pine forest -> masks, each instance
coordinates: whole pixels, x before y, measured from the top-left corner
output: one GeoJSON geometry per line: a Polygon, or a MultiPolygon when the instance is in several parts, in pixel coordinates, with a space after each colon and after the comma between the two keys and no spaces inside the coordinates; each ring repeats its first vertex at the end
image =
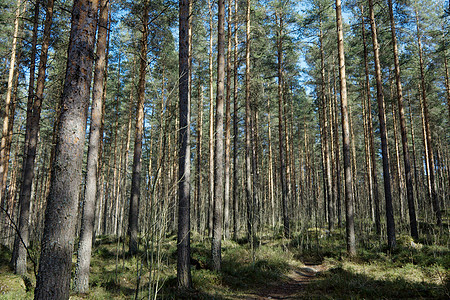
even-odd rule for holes
{"type": "Polygon", "coordinates": [[[0,0],[0,299],[409,299],[450,299],[450,1],[439,0],[0,0]]]}

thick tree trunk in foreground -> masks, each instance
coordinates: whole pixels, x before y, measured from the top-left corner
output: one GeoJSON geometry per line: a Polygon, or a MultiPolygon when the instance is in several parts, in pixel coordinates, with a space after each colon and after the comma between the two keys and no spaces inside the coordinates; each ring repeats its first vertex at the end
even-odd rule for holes
{"type": "Polygon", "coordinates": [[[74,283],[74,290],[78,293],[86,293],[89,289],[89,269],[90,265],[95,216],[95,206],[97,189],[98,167],[100,139],[100,130],[102,119],[102,114],[106,58],[107,38],[107,29],[109,0],[101,0],[100,4],[100,12],[98,24],[97,46],[96,53],[97,59],[95,64],[93,90],[91,110],[91,118],[87,159],[87,165],[85,191],[84,195],[85,197],[82,208],[82,214],[80,236],[77,257],[77,265],[74,283]]]}
{"type": "Polygon", "coordinates": [[[382,83],[382,79],[379,55],[379,49],[377,35],[377,31],[373,7],[373,0],[369,0],[369,9],[374,53],[375,67],[377,90],[377,97],[379,121],[380,125],[381,145],[383,165],[383,174],[385,194],[386,209],[387,229],[388,245],[390,250],[394,249],[396,244],[395,233],[395,226],[393,213],[390,174],[387,139],[385,107],[382,83]]]}
{"type": "Polygon", "coordinates": [[[190,0],[183,0],[179,2],[179,102],[179,136],[178,140],[179,152],[178,196],[179,198],[178,223],[177,250],[178,259],[177,260],[177,275],[178,287],[181,289],[187,289],[192,286],[192,282],[190,268],[190,92],[189,88],[190,78],[190,62],[189,57],[190,32],[189,28],[190,24],[189,20],[190,16],[190,0]]]}
{"type": "Polygon", "coordinates": [[[149,2],[146,0],[144,4],[142,19],[142,33],[140,57],[140,71],[138,87],[138,92],[137,115],[135,129],[135,140],[133,160],[133,165],[130,204],[129,214],[128,235],[130,236],[129,247],[129,251],[131,255],[136,255],[138,248],[138,228],[139,206],[140,190],[141,176],[142,160],[141,162],[142,154],[144,115],[145,87],[147,68],[147,48],[149,12],[149,2]]]}
{"type": "Polygon", "coordinates": [[[343,31],[341,9],[341,0],[336,0],[336,17],[338,37],[339,65],[340,88],[341,104],[342,129],[343,141],[344,172],[345,182],[345,193],[346,215],[346,227],[347,249],[350,256],[356,255],[356,247],[354,227],[353,204],[352,171],[351,168],[350,145],[350,139],[349,118],[347,108],[347,89],[346,84],[345,61],[343,38],[343,31]]]}
{"type": "Polygon", "coordinates": [[[90,85],[92,75],[93,57],[97,16],[98,1],[75,0],[72,13],[72,22],[65,82],[62,97],[61,113],[50,189],[45,216],[45,221],[38,274],[35,293],[35,299],[69,299],[69,293],[72,256],[76,222],[82,165],[90,85]]]}

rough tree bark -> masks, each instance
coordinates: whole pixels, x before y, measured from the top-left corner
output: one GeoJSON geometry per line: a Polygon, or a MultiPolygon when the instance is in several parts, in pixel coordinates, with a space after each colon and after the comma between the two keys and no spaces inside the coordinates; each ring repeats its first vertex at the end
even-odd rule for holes
{"type": "Polygon", "coordinates": [[[418,233],[416,215],[414,203],[414,195],[413,182],[411,170],[410,157],[407,136],[407,131],[406,124],[403,101],[403,94],[400,73],[400,69],[395,24],[393,12],[392,0],[388,0],[391,31],[394,60],[396,82],[397,94],[397,100],[400,122],[400,127],[402,142],[403,158],[404,162],[407,196],[409,217],[410,221],[410,230],[412,238],[418,239],[418,233]]]}
{"type": "Polygon", "coordinates": [[[416,9],[415,14],[417,37],[418,48],[419,56],[420,76],[421,82],[421,88],[423,105],[426,136],[426,142],[427,146],[428,158],[429,177],[431,189],[431,197],[433,208],[435,212],[437,225],[442,225],[442,219],[439,199],[438,198],[435,175],[435,168],[433,147],[431,139],[430,123],[429,116],[426,89],[425,76],[424,72],[423,51],[421,41],[420,29],[419,22],[419,17],[416,9]]]}
{"type": "Polygon", "coordinates": [[[41,248],[40,260],[35,293],[35,299],[69,299],[71,266],[80,186],[81,182],[83,154],[89,95],[92,74],[93,58],[97,20],[98,1],[80,0],[75,0],[73,6],[70,42],[64,88],[61,101],[61,112],[50,188],[45,215],[45,222],[41,248]]]}
{"type": "Polygon", "coordinates": [[[237,91],[238,78],[237,74],[238,70],[238,7],[238,0],[235,0],[234,3],[234,46],[233,77],[234,80],[233,85],[233,135],[234,133],[233,142],[233,239],[237,240],[239,224],[239,216],[238,187],[238,151],[237,147],[238,143],[238,104],[237,91]]]}
{"type": "Polygon", "coordinates": [[[288,209],[288,198],[286,178],[286,170],[285,151],[284,140],[285,142],[284,133],[284,129],[283,125],[284,121],[283,113],[284,109],[283,90],[283,39],[282,35],[283,31],[283,20],[281,16],[277,11],[276,15],[277,21],[276,20],[278,29],[276,34],[277,36],[277,63],[278,89],[279,131],[279,144],[280,166],[280,175],[282,194],[282,202],[284,234],[285,237],[289,237],[290,233],[290,229],[288,209]]]}
{"type": "MultiPolygon", "coordinates": [[[[368,58],[368,50],[366,45],[365,24],[363,19],[362,26],[362,31],[364,51],[365,80],[365,87],[367,95],[367,99],[365,100],[367,111],[368,133],[369,145],[369,152],[371,167],[371,177],[369,180],[369,184],[372,183],[371,191],[374,204],[374,210],[375,226],[376,234],[379,235],[381,234],[381,227],[380,208],[379,199],[378,184],[377,173],[376,158],[376,154],[374,150],[374,144],[372,112],[371,102],[370,83],[369,75],[368,58]]],[[[361,7],[361,14],[364,19],[363,7],[361,7]]]]}
{"type": "Polygon", "coordinates": [[[229,238],[230,220],[230,216],[229,212],[230,208],[230,172],[231,164],[230,166],[231,136],[231,52],[232,24],[231,20],[232,10],[231,0],[227,0],[228,9],[227,22],[228,26],[227,39],[227,53],[226,72],[227,76],[226,85],[226,90],[225,129],[225,151],[224,190],[224,238],[227,239],[229,238]]]}
{"type": "Polygon", "coordinates": [[[86,293],[89,289],[89,269],[90,265],[95,216],[95,207],[97,187],[99,152],[100,138],[100,128],[102,120],[102,113],[104,86],[107,39],[107,29],[109,0],[101,0],[98,24],[97,44],[96,55],[97,59],[95,63],[93,89],[91,111],[91,118],[87,159],[85,193],[82,209],[82,214],[80,236],[77,255],[77,264],[74,283],[74,290],[78,293],[86,293]]]}
{"type": "MultiPolygon", "coordinates": [[[[10,124],[10,119],[12,119],[11,102],[13,91],[13,84],[16,67],[16,59],[20,20],[22,0],[18,0],[17,5],[14,23],[14,30],[12,42],[11,56],[10,61],[7,85],[7,89],[5,103],[5,109],[3,121],[2,134],[0,145],[0,198],[3,199],[6,186],[6,181],[9,163],[9,156],[7,143],[9,139],[8,136],[10,124]]],[[[35,15],[34,20],[37,21],[39,10],[39,2],[37,1],[35,5],[35,15]]],[[[34,63],[34,56],[32,56],[31,62],[34,63]]],[[[37,30],[37,26],[34,26],[35,30],[37,30]]],[[[34,71],[34,68],[30,69],[34,71]]]]}
{"type": "Polygon", "coordinates": [[[343,38],[343,31],[341,9],[341,0],[336,0],[336,16],[338,39],[339,63],[340,93],[341,99],[342,134],[343,142],[344,173],[345,181],[345,192],[346,218],[346,228],[347,250],[350,256],[356,255],[356,247],[354,227],[353,204],[352,172],[351,168],[350,145],[350,139],[349,118],[347,108],[347,90],[346,83],[345,60],[343,38]]]}
{"type": "Polygon", "coordinates": [[[218,0],[218,40],[217,89],[216,102],[215,131],[215,139],[214,162],[215,166],[214,181],[214,202],[213,225],[213,237],[211,245],[213,269],[219,271],[221,268],[221,243],[223,227],[223,219],[224,175],[223,156],[224,152],[223,145],[223,136],[224,132],[223,128],[224,110],[224,82],[225,76],[224,33],[225,0],[218,0]]]}
{"type": "Polygon", "coordinates": [[[208,0],[209,16],[209,24],[210,28],[209,32],[210,36],[209,43],[209,104],[210,102],[209,109],[209,194],[208,201],[209,199],[208,214],[208,233],[210,237],[212,237],[213,225],[213,214],[214,192],[214,118],[213,83],[213,53],[212,55],[213,47],[213,33],[212,10],[212,0],[208,0]]]}
{"type": "Polygon", "coordinates": [[[248,240],[253,239],[254,232],[253,225],[252,198],[253,200],[252,193],[251,170],[251,135],[250,120],[251,116],[250,97],[250,36],[251,29],[250,12],[250,0],[246,0],[247,5],[246,10],[246,58],[245,81],[245,150],[245,189],[246,193],[247,213],[247,228],[248,240]]]}
{"type": "MultiPolygon", "coordinates": [[[[26,204],[22,195],[24,179],[22,180],[19,198],[19,216],[18,221],[19,233],[15,235],[13,249],[10,264],[16,274],[26,274],[26,248],[28,244],[29,235],[28,230],[29,224],[30,196],[26,204]]],[[[10,145],[14,116],[13,107],[15,103],[11,99],[16,97],[13,93],[13,81],[9,81],[8,77],[8,87],[6,97],[4,122],[6,118],[8,122],[3,124],[3,128],[0,155],[0,196],[3,208],[3,203],[6,199],[5,192],[9,165],[10,145]]],[[[30,58],[27,107],[26,131],[23,152],[25,158],[27,155],[32,120],[34,95],[35,70],[37,46],[37,41],[40,1],[35,2],[34,11],[33,25],[30,58]]],[[[15,20],[15,25],[19,26],[15,30],[15,36],[13,39],[13,44],[10,63],[15,64],[17,51],[17,36],[20,30],[18,20],[15,20]]],[[[20,5],[21,1],[18,1],[16,15],[16,19],[20,17],[20,5]]],[[[11,70],[13,78],[16,69],[14,65],[10,65],[9,74],[11,77],[11,70]]],[[[24,171],[27,159],[22,160],[22,174],[24,171]]],[[[14,210],[9,210],[10,218],[14,214],[14,210]]],[[[30,187],[30,195],[31,193],[31,185],[30,187]]]]}
{"type": "Polygon", "coordinates": [[[390,250],[394,249],[396,244],[395,231],[395,227],[392,203],[392,198],[389,163],[386,124],[385,105],[383,92],[381,71],[379,53],[379,48],[377,36],[377,31],[373,6],[373,0],[369,0],[369,11],[374,55],[376,79],[377,91],[378,114],[380,126],[381,144],[383,167],[383,174],[385,195],[386,211],[387,228],[388,246],[390,250]]]}
{"type": "Polygon", "coordinates": [[[177,275],[178,287],[181,289],[187,289],[192,286],[192,282],[190,270],[190,92],[189,88],[190,76],[190,62],[189,58],[190,54],[189,48],[190,34],[190,0],[181,0],[179,3],[179,121],[179,140],[178,138],[179,154],[178,195],[179,199],[178,222],[177,251],[178,258],[177,261],[177,275]]]}
{"type": "Polygon", "coordinates": [[[135,129],[135,138],[133,160],[131,191],[129,215],[128,234],[130,238],[129,243],[129,253],[134,256],[138,250],[138,226],[139,208],[140,190],[141,176],[142,160],[141,162],[142,154],[144,118],[145,86],[147,70],[147,53],[149,10],[149,1],[145,0],[143,4],[142,27],[142,32],[140,58],[140,68],[138,88],[138,92],[137,115],[135,129]]]}

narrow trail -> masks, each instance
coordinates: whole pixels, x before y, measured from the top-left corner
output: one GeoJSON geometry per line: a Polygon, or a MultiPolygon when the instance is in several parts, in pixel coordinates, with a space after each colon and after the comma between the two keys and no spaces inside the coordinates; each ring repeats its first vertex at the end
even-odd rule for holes
{"type": "Polygon", "coordinates": [[[316,279],[316,276],[322,272],[328,269],[325,265],[308,265],[304,267],[296,269],[292,269],[290,272],[285,275],[285,279],[280,282],[274,284],[268,283],[267,286],[261,288],[257,291],[251,294],[246,295],[244,299],[254,299],[258,300],[273,299],[301,299],[301,294],[304,289],[305,285],[316,279]]]}

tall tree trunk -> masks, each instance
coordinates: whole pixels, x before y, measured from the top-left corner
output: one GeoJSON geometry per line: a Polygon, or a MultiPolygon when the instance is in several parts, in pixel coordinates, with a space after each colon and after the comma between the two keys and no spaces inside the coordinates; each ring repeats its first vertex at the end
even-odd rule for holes
{"type": "Polygon", "coordinates": [[[426,87],[424,70],[423,53],[420,34],[419,17],[416,9],[415,15],[417,35],[417,39],[419,56],[419,60],[422,97],[423,105],[426,136],[426,140],[428,155],[429,178],[430,178],[432,204],[436,215],[436,221],[439,226],[442,224],[442,219],[439,200],[437,191],[435,175],[435,170],[434,156],[431,138],[430,123],[429,116],[427,99],[426,94],[426,87]]]}
{"type": "Polygon", "coordinates": [[[90,86],[92,74],[93,58],[92,54],[95,46],[95,31],[97,23],[97,17],[98,1],[75,0],[73,5],[70,43],[64,88],[61,101],[61,113],[50,190],[46,210],[44,231],[42,240],[40,260],[35,293],[35,299],[69,299],[71,266],[80,186],[81,182],[83,154],[90,86]]]}
{"type": "Polygon", "coordinates": [[[208,222],[208,231],[209,237],[212,237],[213,231],[213,214],[214,192],[214,117],[213,84],[213,53],[212,55],[213,47],[213,32],[212,9],[212,0],[208,0],[209,16],[209,32],[210,36],[209,43],[209,101],[210,105],[209,110],[209,189],[208,222]]]}
{"type": "Polygon", "coordinates": [[[119,206],[120,172],[119,170],[120,166],[120,158],[117,152],[120,151],[118,144],[119,128],[119,116],[120,108],[119,97],[121,82],[120,84],[121,62],[121,58],[119,53],[118,62],[117,75],[116,80],[117,86],[115,98],[114,134],[113,153],[113,181],[112,179],[113,187],[111,193],[111,197],[112,199],[111,204],[114,204],[114,211],[115,212],[111,211],[111,215],[113,220],[112,232],[115,236],[117,234],[118,218],[119,206]],[[117,161],[119,158],[119,166],[117,166],[117,161]]]}
{"type": "Polygon", "coordinates": [[[275,206],[274,185],[273,162],[272,138],[271,127],[270,101],[270,97],[268,95],[267,100],[267,110],[268,126],[267,124],[268,130],[268,165],[269,163],[268,170],[269,195],[271,210],[271,223],[273,228],[275,228],[276,224],[275,211],[275,206]]]}
{"type": "MultiPolygon", "coordinates": [[[[367,97],[366,101],[367,109],[369,147],[372,176],[369,180],[369,183],[372,182],[372,196],[374,203],[375,231],[377,235],[381,235],[381,227],[380,208],[378,186],[377,172],[376,159],[376,155],[374,147],[374,137],[371,101],[370,82],[369,76],[368,59],[368,51],[366,46],[365,23],[363,19],[362,26],[362,31],[364,51],[365,78],[365,86],[367,97]]],[[[362,17],[364,20],[363,7],[362,5],[361,12],[362,17]]]]}
{"type": "Polygon", "coordinates": [[[29,225],[28,221],[30,208],[30,203],[32,188],[34,177],[35,161],[37,145],[39,136],[40,118],[44,90],[46,66],[47,62],[47,55],[50,42],[50,32],[52,23],[53,7],[53,0],[49,0],[46,7],[47,11],[44,26],[43,42],[41,48],[40,60],[38,74],[36,92],[32,99],[32,105],[31,116],[26,117],[31,119],[26,131],[27,142],[25,146],[25,158],[23,163],[22,182],[19,200],[20,209],[19,228],[20,237],[16,238],[14,251],[16,251],[14,266],[16,274],[26,274],[26,247],[28,246],[29,232],[29,225]]]}
{"type": "Polygon", "coordinates": [[[257,150],[258,148],[258,130],[257,132],[258,117],[257,106],[253,99],[251,106],[251,121],[250,125],[251,131],[251,148],[252,152],[251,156],[252,164],[252,191],[253,189],[252,198],[252,212],[254,232],[255,234],[259,228],[260,222],[261,211],[259,199],[259,181],[258,158],[257,150]]]}
{"type": "Polygon", "coordinates": [[[74,290],[78,293],[86,293],[89,289],[89,269],[90,265],[95,216],[95,207],[97,188],[98,169],[100,136],[100,130],[102,119],[102,113],[104,86],[107,40],[107,29],[109,5],[109,0],[101,0],[100,4],[100,11],[98,23],[98,29],[96,55],[97,59],[95,63],[91,116],[87,162],[86,179],[84,198],[82,209],[81,229],[77,255],[77,265],[74,283],[74,290]]]}
{"type": "MultiPolygon", "coordinates": [[[[396,180],[397,185],[398,193],[400,208],[400,216],[402,221],[406,218],[405,213],[405,205],[404,192],[405,188],[402,174],[402,170],[400,161],[399,140],[398,141],[397,125],[396,110],[394,106],[394,102],[391,102],[391,108],[393,120],[394,142],[396,162],[396,172],[397,182],[396,180]]],[[[393,93],[390,94],[393,96],[393,93]]]]}
{"type": "Polygon", "coordinates": [[[202,150],[203,128],[203,86],[199,80],[198,91],[198,105],[197,128],[197,138],[196,169],[196,202],[197,208],[196,206],[197,220],[197,231],[200,232],[201,222],[201,218],[202,198],[201,194],[202,180],[201,168],[202,162],[202,150]]]}
{"type": "Polygon", "coordinates": [[[368,122],[367,111],[367,103],[366,99],[369,97],[365,88],[365,80],[364,80],[362,89],[363,89],[361,100],[363,102],[361,103],[363,115],[364,139],[364,148],[365,160],[366,164],[365,167],[367,172],[366,175],[366,187],[368,199],[369,209],[369,214],[372,222],[375,223],[375,211],[373,195],[372,167],[371,160],[369,140],[368,122]]]}
{"type": "Polygon", "coordinates": [[[333,133],[334,131],[334,142],[335,162],[335,166],[333,166],[336,170],[336,178],[335,182],[336,188],[336,196],[335,194],[336,202],[336,208],[339,227],[342,221],[341,202],[341,164],[339,144],[338,129],[338,117],[337,119],[338,112],[337,89],[337,84],[335,68],[335,64],[334,55],[333,56],[333,64],[332,68],[333,72],[332,71],[333,77],[333,89],[334,91],[332,95],[330,93],[330,98],[333,97],[333,102],[332,119],[331,121],[334,128],[333,133]]]}
{"type": "Polygon", "coordinates": [[[231,40],[232,34],[231,17],[232,13],[231,4],[231,0],[228,0],[228,12],[227,21],[228,25],[227,40],[227,59],[226,72],[227,76],[226,85],[226,106],[225,113],[226,117],[225,126],[225,152],[224,189],[225,187],[224,196],[224,238],[229,239],[230,216],[229,212],[230,202],[230,167],[231,127],[231,60],[231,40]]]}
{"type": "Polygon", "coordinates": [[[189,29],[190,25],[191,7],[190,0],[182,0],[179,4],[179,96],[179,136],[178,140],[179,150],[179,155],[178,194],[179,199],[177,249],[178,256],[177,265],[177,275],[178,287],[181,289],[187,289],[192,286],[192,282],[190,270],[190,92],[189,88],[190,76],[190,31],[189,29]]]}
{"type": "MultiPolygon", "coordinates": [[[[341,225],[340,206],[337,201],[338,197],[338,189],[340,185],[340,165],[338,161],[339,155],[339,147],[338,136],[335,125],[335,118],[336,113],[334,110],[334,102],[337,101],[335,91],[332,95],[329,89],[328,97],[328,101],[325,101],[324,105],[324,121],[327,128],[327,133],[325,137],[328,142],[327,145],[327,154],[329,162],[329,176],[328,174],[329,181],[328,183],[329,187],[331,208],[333,219],[333,225],[335,220],[334,218],[335,212],[338,218],[338,228],[341,225]],[[334,207],[336,208],[336,212],[334,211],[334,207]]],[[[334,68],[333,67],[333,78],[335,81],[334,68]]],[[[331,81],[330,81],[328,86],[330,90],[331,81]]],[[[333,65],[334,67],[334,58],[333,60],[333,65]]]]}
{"type": "MultiPolygon", "coordinates": [[[[335,195],[332,190],[333,181],[332,177],[331,162],[330,155],[332,150],[333,150],[328,141],[328,133],[327,102],[325,88],[325,69],[324,58],[323,39],[322,22],[320,25],[319,37],[320,47],[321,79],[321,103],[319,108],[321,112],[320,116],[322,120],[322,124],[321,143],[324,158],[324,162],[326,175],[326,186],[323,188],[326,188],[326,201],[324,202],[327,207],[328,230],[331,231],[334,226],[334,212],[333,208],[334,198],[335,195]]],[[[331,102],[331,95],[329,92],[329,99],[331,102]]],[[[332,142],[332,139],[329,141],[332,142]]]]}
{"type": "Polygon", "coordinates": [[[233,163],[233,239],[237,240],[239,224],[239,220],[238,183],[238,148],[237,150],[238,142],[238,104],[237,91],[238,78],[237,74],[238,70],[238,7],[238,0],[234,0],[234,46],[233,77],[233,120],[233,163]]]}
{"type": "Polygon", "coordinates": [[[277,24],[278,29],[276,34],[277,40],[277,49],[278,85],[278,89],[279,131],[279,144],[280,166],[280,174],[282,194],[283,225],[284,227],[283,231],[285,237],[289,237],[290,233],[290,229],[288,209],[288,195],[287,190],[286,175],[285,146],[284,129],[283,125],[284,121],[284,116],[283,80],[283,19],[280,13],[276,12],[277,24]]]}
{"type": "MultiPolygon", "coordinates": [[[[6,100],[4,121],[7,120],[7,124],[4,123],[1,145],[0,156],[0,196],[2,204],[7,197],[5,193],[8,171],[10,152],[10,143],[12,140],[12,134],[14,115],[13,107],[16,104],[10,100],[17,97],[12,94],[8,95],[9,85],[9,80],[6,100]]],[[[12,256],[10,261],[11,266],[17,274],[26,274],[26,256],[25,249],[28,245],[28,223],[30,200],[28,200],[28,204],[24,203],[19,200],[19,208],[23,210],[24,217],[18,219],[19,227],[19,233],[15,236],[12,256]]],[[[35,2],[34,12],[32,37],[30,69],[28,89],[27,109],[26,130],[23,152],[24,158],[28,150],[29,137],[31,129],[33,102],[34,96],[35,69],[37,46],[37,41],[40,1],[35,2]]],[[[11,54],[11,61],[16,61],[17,44],[17,36],[19,33],[19,23],[14,24],[18,26],[13,39],[13,51],[11,54]]],[[[16,13],[16,18],[20,17],[20,1],[18,1],[18,5],[16,13]]],[[[27,161],[25,158],[22,163],[22,172],[27,161]]],[[[10,72],[12,66],[15,74],[15,66],[10,65],[10,72]]],[[[11,215],[15,211],[10,211],[11,215]]],[[[23,214],[19,210],[18,214],[23,214]]],[[[31,185],[30,187],[30,195],[31,193],[31,185]]]]}
{"type": "Polygon", "coordinates": [[[419,189],[418,184],[419,178],[417,170],[416,161],[416,160],[415,139],[413,119],[411,106],[410,97],[407,97],[408,103],[409,112],[410,128],[411,139],[412,147],[412,156],[414,172],[414,176],[415,196],[415,208],[416,206],[419,210],[418,202],[419,194],[419,189]]]}
{"type": "Polygon", "coordinates": [[[215,119],[215,158],[214,162],[215,166],[214,181],[214,202],[213,225],[213,237],[211,247],[213,269],[217,271],[221,270],[221,242],[223,230],[223,207],[224,187],[223,183],[224,179],[224,175],[223,156],[224,152],[223,145],[223,137],[224,133],[223,126],[224,91],[225,69],[225,63],[224,42],[225,44],[224,33],[225,0],[218,0],[218,53],[217,76],[216,114],[215,119]]]}
{"type": "MultiPolygon", "coordinates": [[[[449,116],[450,119],[450,83],[449,72],[447,54],[447,50],[444,45],[443,56],[444,62],[445,82],[446,92],[447,104],[449,116]]],[[[445,43],[444,41],[443,43],[445,43]]]]}
{"type": "Polygon", "coordinates": [[[250,14],[250,0],[246,0],[247,5],[246,10],[246,58],[245,81],[245,151],[245,183],[247,211],[247,229],[248,239],[253,241],[254,232],[253,223],[253,215],[252,198],[251,165],[251,127],[250,121],[251,117],[250,94],[250,33],[251,29],[250,14]]]}
{"type": "Polygon", "coordinates": [[[396,81],[397,95],[397,104],[399,113],[403,155],[404,163],[406,184],[408,208],[410,223],[410,230],[412,238],[418,239],[418,233],[416,215],[414,203],[414,192],[410,161],[409,149],[408,145],[406,124],[403,101],[403,96],[400,73],[400,67],[398,53],[398,49],[394,17],[393,13],[392,0],[388,0],[391,31],[393,49],[396,81]]]}
{"type": "Polygon", "coordinates": [[[380,125],[381,145],[383,164],[383,174],[385,194],[386,210],[387,228],[388,246],[390,250],[394,249],[396,244],[395,231],[395,227],[392,203],[392,196],[391,189],[390,174],[387,139],[385,107],[382,83],[382,79],[379,55],[379,47],[377,37],[377,31],[373,7],[373,0],[369,0],[369,10],[371,27],[374,53],[375,67],[377,90],[377,97],[379,121],[380,125]]]}
{"type": "Polygon", "coordinates": [[[340,90],[341,102],[342,131],[343,145],[344,170],[345,184],[345,194],[346,216],[346,228],[347,250],[350,256],[356,255],[356,247],[354,227],[353,202],[352,174],[351,169],[350,144],[350,137],[349,120],[347,108],[347,90],[346,83],[345,62],[342,19],[341,10],[341,0],[336,0],[336,16],[338,39],[339,63],[340,90]]]}
{"type": "Polygon", "coordinates": [[[144,5],[142,19],[142,33],[140,57],[140,68],[138,88],[138,92],[137,115],[135,129],[135,140],[133,160],[133,165],[130,204],[129,215],[128,234],[130,238],[129,243],[129,251],[131,255],[135,255],[138,250],[138,226],[139,208],[140,190],[141,176],[142,160],[141,162],[142,154],[144,118],[145,86],[147,70],[147,53],[149,10],[149,1],[145,0],[144,5]]]}
{"type": "MultiPolygon", "coordinates": [[[[6,181],[9,163],[9,153],[6,151],[11,148],[7,144],[9,139],[8,134],[9,133],[10,121],[13,117],[11,107],[11,101],[14,88],[14,78],[16,67],[16,60],[19,31],[21,8],[22,2],[21,0],[17,0],[17,5],[14,23],[14,30],[13,34],[11,54],[8,77],[7,89],[5,103],[5,114],[3,120],[2,135],[0,143],[0,198],[3,198],[6,187],[6,181]]],[[[37,21],[39,10],[39,1],[35,5],[35,23],[37,21]]],[[[33,65],[35,58],[34,56],[30,59],[33,65]]],[[[35,30],[37,30],[37,26],[35,26],[35,30]]],[[[30,71],[34,71],[34,67],[30,71]]]]}

